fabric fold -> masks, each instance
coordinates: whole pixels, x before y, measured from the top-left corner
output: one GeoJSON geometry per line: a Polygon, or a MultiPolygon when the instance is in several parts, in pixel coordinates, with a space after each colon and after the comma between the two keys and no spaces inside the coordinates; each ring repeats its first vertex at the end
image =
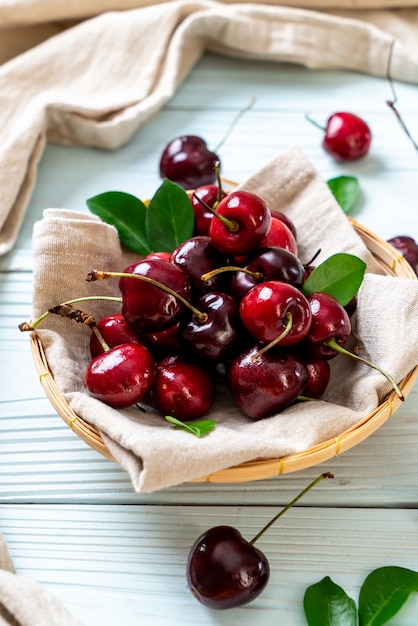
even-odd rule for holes
{"type": "MultiPolygon", "coordinates": [[[[350,10],[346,15],[297,7],[250,3],[224,3],[211,0],[177,0],[165,3],[149,3],[145,6],[126,3],[127,11],[99,12],[91,7],[92,17],[57,31],[37,45],[0,66],[0,123],[3,129],[3,140],[0,154],[0,255],[8,252],[14,245],[35,183],[37,164],[47,141],[71,145],[84,145],[113,150],[124,144],[165,105],[205,51],[241,58],[298,63],[311,68],[347,69],[381,77],[386,75],[391,47],[395,38],[390,72],[394,79],[418,83],[418,62],[416,30],[417,16],[412,8],[405,21],[389,11],[369,11],[363,21],[361,11],[350,10]],[[409,36],[402,37],[405,28],[409,36]]],[[[25,1],[0,11],[4,25],[31,24],[31,14],[24,16],[25,1]]],[[[35,6],[41,12],[51,8],[53,14],[50,2],[32,2],[33,24],[37,21],[35,6]]],[[[80,3],[69,3],[67,18],[79,16],[80,3]]]]}

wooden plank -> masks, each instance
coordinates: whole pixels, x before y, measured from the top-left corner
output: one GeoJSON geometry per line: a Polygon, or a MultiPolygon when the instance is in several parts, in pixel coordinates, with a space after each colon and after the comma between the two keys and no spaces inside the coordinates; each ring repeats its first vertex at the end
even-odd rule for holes
{"type": "MultiPolygon", "coordinates": [[[[302,601],[305,588],[328,575],[357,601],[361,582],[372,569],[386,565],[416,568],[418,553],[416,534],[418,515],[417,510],[372,510],[312,508],[300,506],[290,511],[273,526],[257,545],[268,557],[271,568],[271,578],[263,594],[249,606],[218,613],[205,609],[192,596],[186,587],[185,564],[191,545],[201,532],[220,523],[235,526],[249,540],[278,510],[272,507],[120,506],[3,506],[0,511],[1,527],[19,574],[37,581],[53,593],[87,626],[123,624],[129,626],[139,624],[196,624],[253,625],[255,618],[260,626],[278,623],[294,626],[306,624],[303,614],[302,601]]],[[[412,598],[393,624],[411,625],[416,623],[418,597],[412,598]]]]}

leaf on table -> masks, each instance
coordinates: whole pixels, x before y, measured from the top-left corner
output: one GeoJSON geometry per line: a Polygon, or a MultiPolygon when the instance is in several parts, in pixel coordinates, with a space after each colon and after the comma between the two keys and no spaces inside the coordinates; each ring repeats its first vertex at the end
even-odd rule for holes
{"type": "Polygon", "coordinates": [[[360,195],[360,186],[357,178],[352,176],[341,176],[327,180],[327,184],[345,214],[349,214],[354,207],[360,195]]]}
{"type": "Polygon", "coordinates": [[[346,593],[341,587],[336,584],[327,576],[317,583],[307,588],[305,592],[303,604],[306,618],[309,626],[358,626],[358,614],[356,604],[346,593]]]}
{"type": "Polygon", "coordinates": [[[304,283],[302,290],[305,296],[315,292],[324,292],[336,298],[342,306],[347,305],[356,294],[362,282],[366,268],[366,263],[357,256],[345,253],[338,253],[331,256],[315,268],[304,283]]]}
{"type": "Polygon", "coordinates": [[[150,201],[146,217],[146,231],[148,240],[155,251],[163,251],[172,252],[179,244],[192,237],[194,229],[194,211],[189,196],[183,188],[165,178],[163,182],[150,201]]]}
{"type": "Polygon", "coordinates": [[[359,599],[359,608],[360,626],[380,626],[388,622],[400,609],[406,601],[411,593],[418,592],[418,572],[406,568],[395,566],[385,566],[377,569],[371,572],[366,578],[360,590],[359,599]]]}
{"type": "Polygon", "coordinates": [[[145,255],[153,251],[147,239],[146,232],[145,223],[147,208],[141,200],[134,196],[125,192],[113,191],[108,191],[91,198],[86,201],[89,210],[105,222],[113,226],[117,229],[119,238],[122,244],[141,255],[145,255]]]}

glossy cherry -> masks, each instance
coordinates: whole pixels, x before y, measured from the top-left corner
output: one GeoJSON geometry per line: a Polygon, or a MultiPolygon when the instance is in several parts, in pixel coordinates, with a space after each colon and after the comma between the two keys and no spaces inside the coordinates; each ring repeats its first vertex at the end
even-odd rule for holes
{"type": "Polygon", "coordinates": [[[261,353],[259,345],[253,345],[234,358],[228,370],[228,381],[231,392],[235,400],[245,414],[254,420],[263,419],[283,410],[292,403],[302,394],[307,382],[307,370],[302,358],[289,352],[273,348],[261,353]]]}
{"type": "Polygon", "coordinates": [[[274,210],[276,209],[271,209],[271,212],[272,218],[276,218],[285,223],[292,233],[295,239],[296,241],[297,239],[297,231],[295,223],[290,219],[288,215],[280,211],[274,210]]]}
{"type": "Polygon", "coordinates": [[[351,332],[351,326],[350,319],[347,313],[340,303],[331,295],[321,292],[315,292],[307,296],[312,315],[312,321],[310,329],[305,341],[309,353],[311,357],[329,360],[337,356],[338,352],[326,343],[333,339],[338,345],[344,347],[351,332]]]}
{"type": "Polygon", "coordinates": [[[196,303],[197,308],[202,312],[207,314],[207,320],[201,323],[194,314],[182,320],[179,325],[179,340],[185,350],[193,356],[206,360],[212,363],[221,362],[229,358],[231,354],[235,351],[238,344],[242,339],[242,329],[237,302],[231,295],[220,292],[210,292],[201,296],[196,303]]]}
{"type": "Polygon", "coordinates": [[[417,276],[418,274],[418,245],[416,241],[411,237],[406,235],[400,235],[387,240],[397,251],[401,253],[405,258],[411,266],[417,276]]]}
{"type": "Polygon", "coordinates": [[[140,344],[131,343],[117,346],[106,351],[94,358],[88,365],[84,373],[83,381],[86,389],[91,396],[117,409],[126,408],[139,402],[150,390],[154,381],[156,369],[154,360],[147,348],[140,344]]]}
{"type": "Polygon", "coordinates": [[[222,253],[228,255],[246,255],[259,246],[270,230],[271,224],[271,213],[265,201],[258,195],[248,191],[240,190],[231,193],[222,200],[217,207],[216,212],[217,218],[212,220],[209,231],[209,235],[214,246],[222,253]]]}
{"type": "Polygon", "coordinates": [[[195,235],[208,235],[210,224],[214,216],[212,211],[208,207],[215,210],[219,202],[219,201],[226,197],[226,192],[222,190],[219,190],[219,186],[215,184],[210,184],[197,187],[191,197],[191,202],[193,207],[195,219],[195,235]]]}
{"type": "Polygon", "coordinates": [[[271,227],[269,232],[265,238],[260,242],[260,247],[266,247],[275,246],[283,248],[291,252],[297,257],[298,251],[296,239],[291,230],[284,222],[276,217],[271,217],[271,227]]]}
{"type": "Polygon", "coordinates": [[[371,130],[366,122],[356,115],[346,112],[336,112],[328,118],[322,144],[325,151],[338,161],[349,161],[356,160],[365,156],[369,151],[372,138],[371,130]]]}
{"type": "Polygon", "coordinates": [[[210,410],[214,401],[214,387],[211,376],[206,368],[196,363],[190,361],[179,355],[173,355],[165,358],[158,362],[155,379],[152,391],[152,397],[155,405],[161,413],[175,417],[183,421],[198,419],[210,410]]]}
{"type": "Polygon", "coordinates": [[[159,170],[161,178],[167,178],[186,189],[194,189],[200,186],[216,182],[215,166],[220,160],[216,154],[208,149],[206,141],[200,137],[193,135],[184,135],[171,140],[163,151],[160,160],[159,170]]]}
{"type": "Polygon", "coordinates": [[[213,245],[209,236],[200,235],[188,239],[178,246],[171,254],[171,262],[175,264],[183,270],[188,276],[194,292],[200,295],[209,291],[218,291],[223,290],[227,282],[227,277],[223,274],[219,274],[206,281],[202,280],[201,276],[208,272],[225,265],[228,261],[227,257],[219,252],[213,245]]]}
{"type": "Polygon", "coordinates": [[[177,296],[182,296],[187,302],[191,298],[191,288],[187,275],[177,266],[169,262],[158,259],[145,259],[127,267],[123,274],[133,274],[157,281],[175,293],[169,293],[160,287],[143,280],[127,277],[122,277],[118,280],[123,300],[122,313],[127,323],[137,330],[149,333],[162,331],[176,324],[184,311],[185,307],[177,296]]]}
{"type": "Polygon", "coordinates": [[[328,386],[330,378],[330,366],[328,360],[320,359],[308,359],[305,360],[305,364],[307,371],[307,382],[302,394],[307,398],[316,399],[321,398],[328,386]]]}
{"type": "Polygon", "coordinates": [[[265,281],[252,288],[242,299],[240,305],[240,316],[244,325],[255,339],[264,344],[268,344],[274,341],[287,330],[286,334],[280,339],[280,346],[292,345],[301,341],[307,336],[311,325],[311,310],[307,299],[297,287],[280,281],[265,281]]]}
{"type": "Polygon", "coordinates": [[[276,280],[288,283],[300,288],[304,282],[305,274],[305,269],[298,257],[288,250],[275,246],[260,247],[250,255],[248,257],[243,265],[243,269],[247,271],[238,271],[234,273],[231,279],[231,293],[240,300],[248,291],[257,284],[271,280],[276,280]],[[249,274],[248,271],[255,274],[249,274]]]}
{"type": "Polygon", "coordinates": [[[197,539],[190,552],[187,563],[187,583],[193,594],[199,602],[212,609],[227,609],[246,604],[254,600],[263,590],[269,581],[270,569],[268,560],[264,553],[246,540],[238,530],[230,526],[217,526],[208,530],[197,539]]]}
{"type": "Polygon", "coordinates": [[[284,507],[250,540],[246,540],[238,530],[231,526],[225,525],[213,527],[200,535],[193,545],[188,556],[186,570],[187,583],[194,597],[204,605],[212,609],[227,609],[247,604],[257,598],[266,586],[270,575],[270,567],[266,555],[254,545],[273,524],[316,485],[325,478],[333,478],[333,474],[325,473],[317,477],[290,502],[284,507]]]}
{"type": "MultiPolygon", "coordinates": [[[[97,327],[101,335],[109,347],[113,347],[127,343],[141,343],[149,349],[151,345],[149,338],[143,333],[135,332],[132,327],[128,325],[122,314],[115,314],[104,317],[97,322],[97,327]]],[[[90,337],[90,353],[93,358],[104,351],[102,346],[96,334],[93,331],[90,337]]]]}

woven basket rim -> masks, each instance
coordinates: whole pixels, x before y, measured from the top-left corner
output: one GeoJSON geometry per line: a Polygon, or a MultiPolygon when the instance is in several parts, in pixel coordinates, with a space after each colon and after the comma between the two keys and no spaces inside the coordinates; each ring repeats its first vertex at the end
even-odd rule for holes
{"type": "MultiPolygon", "coordinates": [[[[305,469],[324,462],[348,450],[363,441],[372,434],[389,419],[402,403],[394,391],[378,407],[356,424],[338,436],[306,449],[300,452],[273,459],[256,459],[215,472],[209,475],[193,479],[188,482],[205,482],[234,483],[260,480],[305,469]]],[[[99,430],[75,413],[60,392],[50,370],[40,337],[35,331],[30,331],[30,338],[32,353],[36,369],[42,386],[50,402],[58,414],[73,431],[77,435],[94,450],[110,460],[117,462],[105,444],[99,430]]],[[[391,245],[352,218],[348,218],[356,231],[386,274],[417,280],[415,273],[404,257],[397,252],[391,245]]],[[[405,398],[409,394],[418,378],[418,364],[404,378],[398,385],[405,398]]]]}

